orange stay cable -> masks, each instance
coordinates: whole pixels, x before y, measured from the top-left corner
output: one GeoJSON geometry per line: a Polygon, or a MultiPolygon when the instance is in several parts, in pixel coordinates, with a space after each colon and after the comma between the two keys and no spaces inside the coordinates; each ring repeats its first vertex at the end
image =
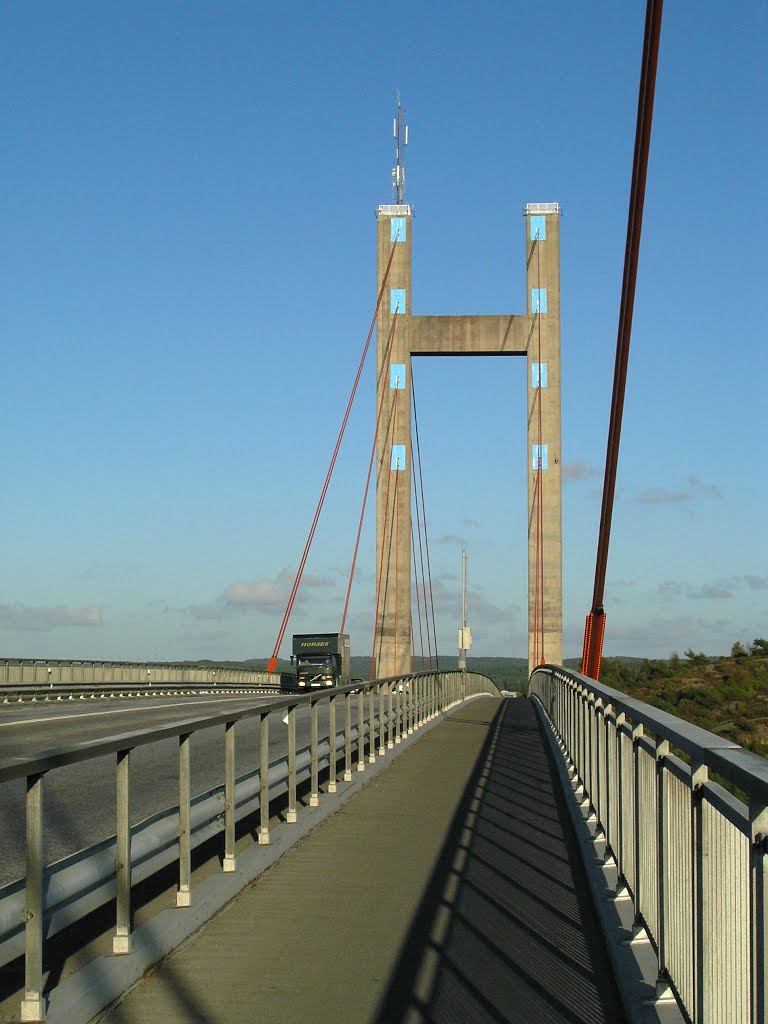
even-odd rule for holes
{"type": "Polygon", "coordinates": [[[392,245],[389,258],[382,281],[367,337],[343,419],[337,440],[302,556],[291,591],[272,655],[267,663],[267,671],[274,672],[277,666],[277,658],[296,596],[328,488],[336,462],[369,347],[397,244],[397,238],[392,245]]]}

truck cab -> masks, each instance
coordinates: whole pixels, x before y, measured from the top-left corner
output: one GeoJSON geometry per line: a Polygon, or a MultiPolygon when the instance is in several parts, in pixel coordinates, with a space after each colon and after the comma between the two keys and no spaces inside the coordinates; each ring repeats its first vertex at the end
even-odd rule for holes
{"type": "Polygon", "coordinates": [[[297,687],[301,690],[315,688],[348,685],[350,681],[350,643],[348,634],[332,633],[315,633],[293,635],[292,659],[296,672],[297,687]]]}

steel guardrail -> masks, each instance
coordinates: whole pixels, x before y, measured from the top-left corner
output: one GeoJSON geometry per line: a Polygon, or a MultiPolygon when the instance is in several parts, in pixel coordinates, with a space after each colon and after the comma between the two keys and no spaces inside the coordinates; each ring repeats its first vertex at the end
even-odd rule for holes
{"type": "Polygon", "coordinates": [[[632,899],[637,927],[645,929],[657,957],[659,991],[670,990],[693,1024],[766,1024],[768,1013],[766,982],[768,946],[768,761],[736,744],[577,673],[554,666],[544,666],[532,672],[528,693],[539,702],[570,764],[578,795],[587,800],[598,830],[603,833],[607,859],[614,858],[621,885],[632,899]],[[746,794],[745,803],[709,777],[713,772],[746,794]]]}
{"type": "Polygon", "coordinates": [[[150,729],[139,729],[78,742],[28,758],[0,758],[0,783],[22,778],[26,779],[26,878],[0,891],[0,951],[3,961],[23,950],[25,961],[25,994],[21,1006],[21,1020],[45,1021],[46,999],[43,989],[44,940],[91,909],[116,897],[116,923],[112,952],[121,956],[132,952],[132,885],[170,862],[179,861],[177,907],[192,905],[191,850],[216,832],[223,832],[223,871],[236,871],[235,824],[238,817],[258,811],[260,823],[257,830],[258,844],[270,843],[269,802],[279,793],[287,793],[287,822],[298,820],[297,784],[306,778],[310,781],[309,806],[316,806],[320,799],[319,768],[329,766],[327,793],[336,792],[339,762],[343,759],[343,780],[352,780],[353,753],[357,755],[357,770],[365,771],[367,739],[369,764],[384,755],[405,737],[455,704],[482,693],[500,694],[494,682],[476,672],[427,672],[360,683],[342,688],[292,694],[257,704],[198,715],[150,729]],[[116,757],[116,836],[49,868],[43,864],[43,783],[50,770],[112,754],[116,757]],[[179,805],[136,825],[130,824],[129,805],[131,753],[135,748],[170,738],[178,739],[179,805]],[[190,740],[194,732],[224,724],[224,784],[198,798],[192,798],[190,783],[190,740]],[[243,719],[258,716],[260,725],[259,766],[236,779],[235,728],[243,719]],[[284,714],[287,727],[287,755],[269,762],[269,722],[273,714],[284,714]],[[296,709],[306,705],[311,709],[311,739],[308,749],[296,750],[296,709]],[[318,706],[328,702],[329,734],[320,741],[318,734],[318,706]],[[336,711],[343,712],[343,729],[336,731],[336,711]],[[353,704],[357,712],[357,726],[353,726],[353,704]]]}

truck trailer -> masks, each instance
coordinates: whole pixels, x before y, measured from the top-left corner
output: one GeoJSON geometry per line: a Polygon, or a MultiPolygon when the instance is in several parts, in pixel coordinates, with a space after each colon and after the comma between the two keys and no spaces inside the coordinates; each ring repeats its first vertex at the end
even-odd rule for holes
{"type": "Polygon", "coordinates": [[[296,671],[297,686],[301,689],[342,686],[350,684],[350,642],[348,634],[332,633],[293,634],[292,660],[296,671]]]}

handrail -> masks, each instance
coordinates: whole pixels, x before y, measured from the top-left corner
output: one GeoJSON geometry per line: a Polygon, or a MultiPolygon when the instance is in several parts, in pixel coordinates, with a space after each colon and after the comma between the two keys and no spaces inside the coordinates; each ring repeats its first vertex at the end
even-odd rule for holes
{"type": "Polygon", "coordinates": [[[731,742],[573,671],[550,665],[533,670],[528,691],[544,712],[570,764],[576,794],[584,800],[605,843],[606,862],[615,861],[620,887],[631,898],[637,927],[645,930],[656,951],[659,989],[672,993],[694,1024],[767,1024],[768,1012],[766,989],[766,955],[768,951],[768,761],[731,742]],[[709,778],[713,771],[746,794],[746,805],[709,778]],[[674,746],[691,760],[689,765],[670,750],[674,746]]]}
{"type": "MultiPolygon", "coordinates": [[[[116,834],[111,841],[115,853],[112,885],[103,880],[105,847],[103,841],[94,848],[100,860],[99,900],[116,896],[116,927],[112,945],[115,955],[132,952],[132,871],[137,860],[132,845],[137,830],[129,817],[130,755],[134,748],[174,737],[178,739],[179,807],[171,809],[178,824],[175,860],[179,861],[178,908],[192,905],[191,852],[203,813],[190,788],[190,738],[196,732],[223,724],[225,747],[223,791],[223,859],[224,872],[236,871],[235,830],[239,802],[243,814],[242,775],[238,783],[235,768],[235,738],[237,722],[258,716],[260,724],[259,764],[246,774],[249,780],[248,814],[258,809],[260,824],[257,830],[258,844],[270,844],[269,805],[279,783],[279,792],[287,794],[287,823],[298,820],[297,782],[310,778],[309,806],[317,806],[320,798],[319,767],[329,766],[327,793],[337,792],[338,766],[342,760],[344,781],[351,782],[355,754],[359,772],[369,764],[454,705],[482,693],[500,694],[491,679],[475,672],[434,671],[394,677],[290,695],[184,719],[152,728],[113,733],[93,740],[76,741],[31,757],[0,759],[0,783],[26,778],[26,881],[23,914],[11,928],[24,928],[25,994],[21,1007],[21,1020],[45,1021],[46,998],[43,992],[43,950],[52,913],[46,902],[50,870],[43,865],[43,786],[47,772],[113,753],[116,757],[116,834]],[[269,720],[274,713],[285,713],[288,752],[271,765],[269,758],[269,720]],[[296,709],[307,705],[312,715],[310,748],[296,751],[296,709]],[[318,706],[328,701],[329,736],[318,738],[318,706]],[[343,727],[337,734],[336,709],[343,711],[343,727]]],[[[83,871],[58,874],[62,882],[65,876],[82,889],[83,871]]],[[[217,815],[205,813],[202,827],[213,827],[217,815]]],[[[17,884],[9,895],[18,906],[21,911],[17,884]]],[[[89,909],[93,909],[94,889],[91,881],[89,909]]],[[[146,836],[142,848],[143,863],[147,859],[146,836]]],[[[218,799],[212,790],[206,797],[218,799]]]]}

